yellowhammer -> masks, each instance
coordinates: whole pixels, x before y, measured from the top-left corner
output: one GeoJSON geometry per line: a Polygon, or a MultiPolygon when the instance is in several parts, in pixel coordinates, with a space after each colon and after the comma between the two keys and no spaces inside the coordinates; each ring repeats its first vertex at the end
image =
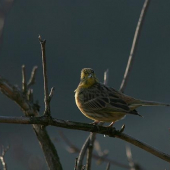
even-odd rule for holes
{"type": "Polygon", "coordinates": [[[95,120],[95,124],[96,123],[100,121],[105,122],[113,122],[109,125],[111,126],[117,121],[123,118],[128,114],[138,115],[140,116],[136,110],[135,109],[141,106],[170,106],[169,104],[165,104],[156,102],[140,100],[126,95],[118,91],[99,82],[92,68],[83,68],[81,72],[81,76],[79,85],[75,91],[75,100],[78,107],[83,114],[90,119],[95,120]]]}

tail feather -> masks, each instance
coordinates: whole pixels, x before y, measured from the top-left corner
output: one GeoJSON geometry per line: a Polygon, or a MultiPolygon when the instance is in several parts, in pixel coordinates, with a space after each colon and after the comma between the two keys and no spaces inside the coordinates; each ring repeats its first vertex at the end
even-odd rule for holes
{"type": "Polygon", "coordinates": [[[170,104],[158,102],[151,101],[139,100],[135,100],[137,101],[133,101],[135,102],[130,104],[134,106],[135,106],[135,105],[139,107],[140,106],[170,106],[170,104]]]}

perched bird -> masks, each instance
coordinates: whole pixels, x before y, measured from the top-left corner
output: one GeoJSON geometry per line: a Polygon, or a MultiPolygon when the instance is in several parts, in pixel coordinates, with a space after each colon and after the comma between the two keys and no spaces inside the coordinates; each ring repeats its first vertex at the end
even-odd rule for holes
{"type": "Polygon", "coordinates": [[[75,98],[76,104],[82,113],[87,117],[95,121],[94,123],[97,123],[101,121],[104,122],[113,122],[108,126],[111,126],[117,121],[123,118],[128,114],[138,115],[141,116],[135,109],[141,106],[170,106],[169,104],[160,103],[156,102],[140,100],[126,95],[118,91],[99,82],[95,74],[93,69],[89,68],[83,68],[81,72],[80,82],[76,90],[75,91],[75,98]]]}

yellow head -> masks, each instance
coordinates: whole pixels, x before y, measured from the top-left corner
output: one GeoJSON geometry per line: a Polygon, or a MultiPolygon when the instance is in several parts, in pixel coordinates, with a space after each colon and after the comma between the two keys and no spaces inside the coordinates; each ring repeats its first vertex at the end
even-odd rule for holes
{"type": "Polygon", "coordinates": [[[87,88],[93,85],[97,82],[98,82],[98,81],[95,74],[93,69],[89,68],[84,68],[83,70],[82,68],[80,82],[79,86],[84,87],[82,88],[87,88]]]}

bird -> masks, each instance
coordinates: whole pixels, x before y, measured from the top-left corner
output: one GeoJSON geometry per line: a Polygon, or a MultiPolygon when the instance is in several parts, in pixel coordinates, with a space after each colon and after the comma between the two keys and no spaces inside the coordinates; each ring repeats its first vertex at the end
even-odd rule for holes
{"type": "Polygon", "coordinates": [[[75,91],[75,100],[76,104],[79,109],[87,118],[92,119],[94,124],[98,124],[100,122],[111,122],[110,126],[109,127],[113,126],[114,123],[126,117],[126,115],[137,115],[143,117],[138,113],[139,112],[135,109],[141,106],[170,106],[169,104],[167,104],[151,101],[147,101],[134,98],[127,95],[119,91],[118,91],[111,87],[109,87],[99,82],[93,69],[91,68],[83,68],[81,71],[80,82],[76,90],[75,91]]]}

